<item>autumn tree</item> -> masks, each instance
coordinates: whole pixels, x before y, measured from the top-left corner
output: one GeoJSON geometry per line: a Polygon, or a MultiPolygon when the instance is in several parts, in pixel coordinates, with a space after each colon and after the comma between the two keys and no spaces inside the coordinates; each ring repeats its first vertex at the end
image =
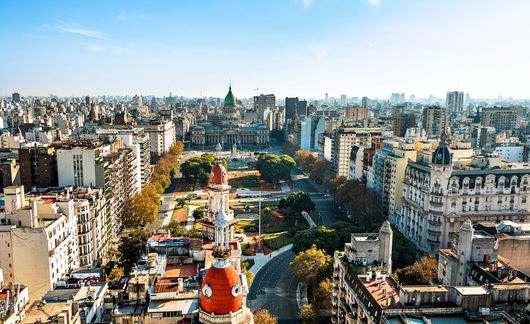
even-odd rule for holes
{"type": "Polygon", "coordinates": [[[111,271],[107,277],[107,280],[110,281],[116,281],[123,277],[125,274],[124,270],[123,268],[118,266],[114,266],[111,271]]]}
{"type": "Polygon", "coordinates": [[[395,272],[395,276],[399,279],[400,284],[407,285],[426,285],[430,284],[431,279],[436,278],[438,270],[438,265],[437,258],[433,255],[428,255],[423,257],[412,265],[399,269],[395,272]]]}
{"type": "Polygon", "coordinates": [[[261,309],[253,313],[253,319],[255,324],[276,324],[279,322],[278,321],[277,317],[273,316],[268,310],[264,309],[261,309]]]}
{"type": "Polygon", "coordinates": [[[315,244],[311,248],[303,252],[299,253],[291,263],[290,266],[294,278],[301,282],[307,283],[309,287],[313,287],[317,282],[331,274],[332,270],[332,258],[323,250],[317,248],[315,244]]]}
{"type": "Polygon", "coordinates": [[[302,323],[307,324],[315,324],[319,323],[319,320],[318,311],[314,305],[310,304],[306,304],[301,307],[300,313],[301,311],[302,323]]]}
{"type": "Polygon", "coordinates": [[[332,296],[333,282],[328,278],[326,278],[317,285],[313,293],[315,306],[321,309],[332,309],[332,296]]]}

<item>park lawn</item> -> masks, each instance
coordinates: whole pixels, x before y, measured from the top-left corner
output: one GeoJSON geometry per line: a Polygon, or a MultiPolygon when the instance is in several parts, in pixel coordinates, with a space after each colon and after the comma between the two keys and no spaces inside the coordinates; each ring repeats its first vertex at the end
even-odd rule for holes
{"type": "Polygon", "coordinates": [[[186,206],[182,207],[175,207],[175,208],[172,215],[172,220],[176,221],[182,224],[183,223],[185,224],[187,221],[188,216],[189,212],[189,208],[186,206]]]}
{"type": "Polygon", "coordinates": [[[207,205],[208,203],[204,201],[192,201],[187,203],[189,204],[187,205],[190,205],[202,207],[207,205]]]}
{"type": "Polygon", "coordinates": [[[236,229],[239,229],[246,233],[247,232],[253,232],[257,231],[257,221],[247,220],[239,220],[236,224],[236,229]]]}
{"type": "Polygon", "coordinates": [[[243,175],[239,177],[235,177],[228,180],[228,184],[234,188],[254,188],[259,186],[259,180],[258,176],[251,174],[247,175],[243,175]]]}
{"type": "Polygon", "coordinates": [[[263,239],[264,240],[264,244],[273,250],[276,250],[281,248],[293,242],[293,238],[290,234],[289,232],[282,232],[280,233],[270,234],[266,234],[263,239]]]}

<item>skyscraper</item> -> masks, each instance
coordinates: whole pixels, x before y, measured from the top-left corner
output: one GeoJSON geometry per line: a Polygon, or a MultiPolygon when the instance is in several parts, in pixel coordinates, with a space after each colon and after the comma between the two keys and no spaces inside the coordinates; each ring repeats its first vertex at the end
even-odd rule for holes
{"type": "Polygon", "coordinates": [[[276,99],[274,94],[270,94],[264,95],[262,94],[258,96],[254,96],[254,107],[258,115],[258,120],[263,122],[264,118],[264,112],[268,107],[271,111],[275,109],[276,103],[276,99]]]}
{"type": "Polygon", "coordinates": [[[447,94],[446,101],[446,105],[449,113],[459,113],[463,112],[464,98],[464,92],[454,91],[452,92],[448,92],[447,94]]]}
{"type": "Polygon", "coordinates": [[[439,137],[445,131],[447,123],[447,109],[437,106],[426,107],[423,111],[423,127],[426,132],[428,137],[439,137]]]}
{"type": "Polygon", "coordinates": [[[18,92],[14,92],[12,95],[12,101],[16,103],[20,102],[20,94],[18,92]]]}
{"type": "Polygon", "coordinates": [[[307,114],[307,101],[303,100],[299,100],[299,97],[291,98],[286,97],[285,102],[285,116],[286,120],[289,119],[293,119],[295,115],[302,116],[306,116],[307,114]]]}

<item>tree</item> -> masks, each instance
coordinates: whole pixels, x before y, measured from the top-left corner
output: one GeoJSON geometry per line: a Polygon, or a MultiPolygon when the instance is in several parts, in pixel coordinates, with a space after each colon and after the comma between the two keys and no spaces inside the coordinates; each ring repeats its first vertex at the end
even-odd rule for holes
{"type": "Polygon", "coordinates": [[[332,309],[332,295],[333,283],[330,279],[326,278],[318,284],[313,293],[315,306],[321,309],[332,309]]]}
{"type": "Polygon", "coordinates": [[[124,270],[122,267],[114,266],[111,271],[107,277],[108,280],[111,281],[116,281],[123,277],[125,274],[124,270]]]}
{"type": "Polygon", "coordinates": [[[433,255],[428,255],[423,257],[412,265],[399,269],[395,273],[395,275],[398,279],[400,284],[409,285],[426,285],[430,284],[431,279],[436,278],[438,270],[438,265],[437,258],[433,255]]]}
{"type": "Polygon", "coordinates": [[[197,182],[202,185],[206,185],[208,183],[211,170],[216,161],[215,155],[209,153],[205,153],[199,157],[194,157],[189,159],[185,162],[181,164],[180,169],[186,182],[195,184],[197,182]]]}
{"type": "Polygon", "coordinates": [[[177,202],[177,206],[180,208],[182,208],[187,204],[187,200],[184,198],[179,198],[175,201],[177,202]]]}
{"type": "Polygon", "coordinates": [[[257,324],[276,324],[279,322],[278,321],[277,317],[273,316],[268,310],[264,309],[260,309],[253,314],[254,323],[257,324]]]}
{"type": "Polygon", "coordinates": [[[415,262],[418,254],[418,251],[415,245],[406,238],[399,230],[392,226],[393,232],[393,236],[392,263],[393,269],[403,268],[412,264],[415,262]]]}
{"type": "Polygon", "coordinates": [[[353,224],[349,222],[340,221],[335,223],[330,227],[330,228],[335,230],[340,240],[342,246],[346,243],[352,242],[351,241],[351,234],[354,233],[359,233],[363,232],[361,228],[357,227],[353,224]]]}
{"type": "Polygon", "coordinates": [[[310,196],[303,192],[296,192],[290,194],[290,195],[281,199],[278,204],[278,208],[292,210],[294,213],[299,214],[303,211],[310,212],[316,209],[315,203],[311,200],[310,196]]]}
{"type": "Polygon", "coordinates": [[[314,324],[319,323],[319,318],[317,309],[311,304],[306,304],[301,307],[301,311],[302,323],[307,324],[314,324]]]}
{"type": "Polygon", "coordinates": [[[293,158],[287,155],[282,155],[280,156],[275,154],[268,153],[260,155],[256,163],[256,168],[260,173],[262,179],[274,184],[275,184],[282,180],[288,180],[291,178],[290,173],[292,169],[296,164],[293,158]]]}
{"type": "Polygon", "coordinates": [[[177,237],[182,237],[195,238],[200,237],[201,233],[194,228],[188,230],[186,227],[182,226],[179,222],[175,220],[171,220],[169,224],[168,224],[166,228],[170,232],[172,236],[177,237]]]}
{"type": "Polygon", "coordinates": [[[291,263],[290,265],[294,278],[301,282],[305,282],[309,287],[313,287],[317,282],[326,277],[332,273],[332,259],[324,250],[318,249],[315,244],[311,248],[303,252],[299,253],[291,263]]]}
{"type": "Polygon", "coordinates": [[[323,226],[318,226],[310,229],[306,231],[300,232],[295,235],[293,241],[293,245],[292,249],[294,253],[298,254],[309,249],[313,246],[316,246],[316,248],[322,249],[331,256],[336,250],[341,250],[342,248],[341,240],[334,229],[330,229],[323,226]]]}
{"type": "Polygon", "coordinates": [[[123,268],[126,273],[129,273],[134,265],[145,250],[146,246],[149,236],[148,232],[140,229],[136,229],[131,231],[125,235],[121,237],[118,247],[118,251],[120,256],[120,264],[123,268]]]}
{"type": "Polygon", "coordinates": [[[359,182],[354,180],[346,180],[341,177],[330,181],[330,191],[334,193],[335,201],[351,213],[354,223],[360,227],[365,231],[372,229],[374,225],[382,223],[385,218],[381,205],[380,200],[374,192],[359,182]]]}
{"type": "Polygon", "coordinates": [[[198,220],[203,218],[205,214],[204,208],[200,207],[194,210],[192,214],[195,220],[198,220]]]}

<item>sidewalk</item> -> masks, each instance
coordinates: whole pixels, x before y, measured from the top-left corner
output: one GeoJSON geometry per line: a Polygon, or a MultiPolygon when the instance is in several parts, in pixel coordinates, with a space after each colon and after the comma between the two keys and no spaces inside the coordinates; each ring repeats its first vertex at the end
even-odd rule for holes
{"type": "Polygon", "coordinates": [[[292,244],[290,244],[272,252],[268,255],[264,255],[263,253],[258,253],[254,256],[242,256],[242,259],[246,260],[247,259],[253,259],[255,263],[254,264],[249,270],[251,272],[255,275],[260,271],[262,267],[275,257],[291,249],[292,248],[292,244]]]}
{"type": "Polygon", "coordinates": [[[195,220],[193,216],[193,211],[198,208],[199,208],[199,206],[187,204],[189,212],[185,228],[189,230],[193,229],[194,222],[195,220]]]}

